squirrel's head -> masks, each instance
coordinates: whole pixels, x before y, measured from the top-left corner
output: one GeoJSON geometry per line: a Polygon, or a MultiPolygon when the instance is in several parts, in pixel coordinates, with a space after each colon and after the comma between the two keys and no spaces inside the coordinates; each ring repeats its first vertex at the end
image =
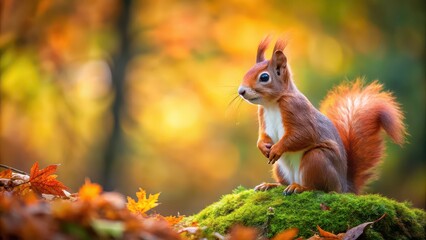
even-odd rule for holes
{"type": "Polygon", "coordinates": [[[249,103],[262,105],[267,104],[277,100],[285,92],[292,86],[291,79],[291,74],[287,63],[287,59],[283,51],[286,45],[285,41],[278,39],[275,45],[272,56],[270,60],[265,60],[264,53],[270,41],[270,37],[268,36],[260,42],[257,52],[256,64],[246,73],[238,90],[239,95],[249,103]]]}

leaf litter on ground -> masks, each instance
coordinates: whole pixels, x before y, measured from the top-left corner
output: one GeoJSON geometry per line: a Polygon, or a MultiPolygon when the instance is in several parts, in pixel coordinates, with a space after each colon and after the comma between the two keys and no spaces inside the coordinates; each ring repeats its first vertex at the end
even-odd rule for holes
{"type": "MultiPolygon", "coordinates": [[[[140,188],[136,193],[137,201],[130,197],[125,198],[122,194],[115,192],[103,192],[101,186],[86,179],[84,184],[77,193],[72,194],[66,191],[68,187],[58,180],[55,173],[59,165],[50,165],[40,170],[37,161],[31,168],[29,174],[13,168],[9,168],[0,172],[0,239],[14,238],[29,239],[39,238],[43,239],[60,238],[82,238],[88,239],[95,238],[130,239],[136,238],[147,239],[203,239],[208,238],[238,240],[264,239],[256,228],[239,225],[235,225],[228,234],[212,233],[207,232],[208,226],[200,226],[195,222],[182,224],[184,216],[162,216],[158,214],[148,214],[149,211],[159,205],[158,200],[160,193],[147,195],[144,189],[140,188]]],[[[384,218],[385,214],[375,221],[364,223],[350,229],[345,233],[333,234],[322,229],[318,226],[319,235],[316,234],[308,239],[340,239],[351,240],[358,239],[368,227],[384,218]]],[[[271,240],[283,240],[302,239],[297,237],[299,229],[291,228],[276,234],[271,240]]],[[[327,211],[331,209],[324,204],[320,206],[322,210],[327,211]]]]}

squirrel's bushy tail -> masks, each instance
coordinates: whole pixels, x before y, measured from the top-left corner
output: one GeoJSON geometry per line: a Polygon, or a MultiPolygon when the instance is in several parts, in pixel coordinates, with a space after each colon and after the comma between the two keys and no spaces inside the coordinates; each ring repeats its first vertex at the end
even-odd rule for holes
{"type": "Polygon", "coordinates": [[[375,176],[374,171],[375,167],[379,164],[383,156],[385,147],[383,137],[381,133],[381,127],[391,137],[394,142],[401,145],[404,141],[405,135],[405,127],[403,121],[404,117],[399,105],[391,93],[383,91],[383,86],[376,81],[365,86],[362,79],[357,79],[355,82],[342,84],[331,91],[321,105],[321,110],[335,125],[341,137],[347,153],[348,163],[348,181],[352,192],[359,193],[365,184],[375,176]]]}

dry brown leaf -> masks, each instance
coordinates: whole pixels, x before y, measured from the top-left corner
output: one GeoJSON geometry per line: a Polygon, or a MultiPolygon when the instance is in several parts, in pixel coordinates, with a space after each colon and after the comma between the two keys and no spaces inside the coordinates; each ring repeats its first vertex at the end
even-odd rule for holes
{"type": "Polygon", "coordinates": [[[186,227],[181,229],[177,232],[180,233],[186,233],[194,235],[199,233],[202,232],[203,229],[199,227],[186,227]]]}
{"type": "Polygon", "coordinates": [[[327,211],[330,210],[330,207],[323,203],[321,203],[320,206],[321,210],[327,211]]]}
{"type": "Polygon", "coordinates": [[[358,239],[359,236],[361,236],[366,228],[367,227],[379,221],[385,217],[386,215],[386,213],[385,213],[378,219],[372,222],[367,222],[359,225],[347,231],[343,239],[346,240],[353,240],[358,239]]]}
{"type": "Polygon", "coordinates": [[[323,238],[316,234],[313,235],[313,236],[307,239],[308,240],[322,240],[323,238]]]}

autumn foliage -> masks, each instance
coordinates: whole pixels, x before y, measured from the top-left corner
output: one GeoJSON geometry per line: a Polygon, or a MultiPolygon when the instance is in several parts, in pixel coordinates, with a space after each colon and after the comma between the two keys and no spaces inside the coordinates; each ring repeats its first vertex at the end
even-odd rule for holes
{"type": "MultiPolygon", "coordinates": [[[[85,183],[77,193],[69,193],[66,186],[58,180],[55,174],[58,165],[51,165],[41,170],[37,161],[32,167],[29,174],[12,168],[0,171],[0,239],[54,239],[58,238],[85,239],[103,238],[122,239],[202,239],[209,238],[239,240],[265,239],[256,228],[237,225],[230,230],[229,234],[224,236],[216,232],[212,233],[206,230],[209,226],[200,226],[195,222],[183,221],[185,216],[163,216],[147,212],[159,205],[158,200],[160,193],[148,195],[141,187],[136,194],[137,200],[127,196],[127,203],[124,196],[116,192],[103,192],[101,186],[86,179],[85,183]]],[[[375,222],[367,222],[351,229],[346,233],[335,234],[325,231],[318,226],[319,233],[308,239],[357,239],[366,228],[375,222]]],[[[296,239],[299,231],[297,228],[290,228],[276,235],[272,240],[281,240],[296,239]]]]}
{"type": "Polygon", "coordinates": [[[36,162],[31,169],[29,182],[32,190],[38,193],[50,194],[60,196],[65,196],[64,192],[67,188],[66,186],[56,179],[57,175],[52,174],[55,173],[58,165],[51,165],[41,170],[39,168],[38,162],[36,162]]]}
{"type": "Polygon", "coordinates": [[[136,201],[130,197],[127,197],[128,202],[127,204],[127,208],[133,213],[141,214],[142,215],[146,215],[145,213],[149,210],[157,206],[158,206],[157,200],[158,202],[159,193],[152,195],[150,194],[148,198],[146,198],[146,192],[142,189],[140,187],[139,192],[136,193],[138,200],[136,201]]]}
{"type": "Polygon", "coordinates": [[[0,187],[5,190],[16,194],[25,195],[30,192],[38,194],[48,194],[60,197],[64,197],[67,189],[65,185],[56,179],[57,175],[54,174],[56,171],[58,165],[51,165],[45,168],[40,170],[39,166],[37,161],[32,167],[29,175],[25,174],[24,172],[20,173],[13,173],[11,169],[0,172],[0,187]]]}
{"type": "MultiPolygon", "coordinates": [[[[71,194],[66,191],[67,187],[56,179],[55,171],[58,165],[51,165],[41,170],[36,162],[31,169],[30,174],[14,173],[9,169],[0,172],[0,239],[20,238],[25,239],[43,239],[62,238],[81,239],[106,238],[139,238],[180,239],[179,234],[171,227],[183,218],[162,217],[155,215],[146,215],[145,212],[157,205],[156,201],[158,194],[153,195],[155,200],[151,197],[147,199],[139,198],[134,207],[131,201],[127,204],[124,196],[115,192],[102,192],[102,187],[87,180],[77,193],[71,194]]],[[[137,196],[141,196],[146,193],[141,189],[137,196]]]]}

